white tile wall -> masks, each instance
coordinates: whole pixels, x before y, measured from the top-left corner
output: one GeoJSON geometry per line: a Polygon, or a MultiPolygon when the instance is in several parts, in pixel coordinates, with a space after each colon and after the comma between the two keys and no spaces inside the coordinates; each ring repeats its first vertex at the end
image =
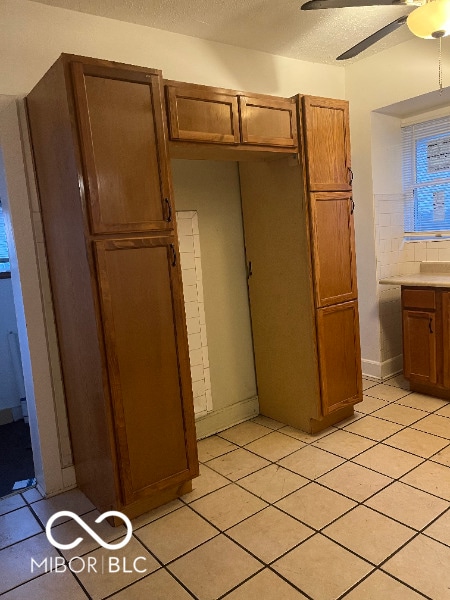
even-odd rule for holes
{"type": "MultiPolygon", "coordinates": [[[[450,241],[404,241],[403,210],[403,194],[376,194],[374,198],[375,204],[375,220],[377,251],[377,273],[378,279],[395,275],[418,273],[420,268],[420,262],[427,261],[450,261],[450,241]]],[[[381,361],[383,362],[402,354],[401,301],[400,286],[393,286],[379,285],[379,311],[381,327],[381,361]]]]}
{"type": "Polygon", "coordinates": [[[193,385],[194,405],[195,414],[197,418],[203,416],[212,410],[212,401],[205,314],[204,305],[201,260],[201,253],[197,211],[177,211],[177,216],[181,266],[190,356],[191,373],[193,385]]]}

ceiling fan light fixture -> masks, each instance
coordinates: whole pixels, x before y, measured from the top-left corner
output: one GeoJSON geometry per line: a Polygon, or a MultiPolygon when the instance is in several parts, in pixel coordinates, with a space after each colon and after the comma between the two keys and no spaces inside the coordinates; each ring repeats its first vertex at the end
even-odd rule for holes
{"type": "Polygon", "coordinates": [[[418,37],[428,39],[444,37],[450,34],[450,0],[430,0],[410,13],[407,19],[407,25],[411,32],[418,37]]]}

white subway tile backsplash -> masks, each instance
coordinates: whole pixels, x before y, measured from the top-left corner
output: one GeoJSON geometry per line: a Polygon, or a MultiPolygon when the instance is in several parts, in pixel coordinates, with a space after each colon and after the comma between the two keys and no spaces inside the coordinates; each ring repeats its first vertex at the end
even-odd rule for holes
{"type": "Polygon", "coordinates": [[[183,253],[185,252],[180,252],[180,263],[183,269],[195,269],[196,267],[194,254],[189,252],[183,253]]]}
{"type": "Polygon", "coordinates": [[[209,365],[206,329],[206,320],[204,307],[200,242],[198,222],[198,216],[196,211],[183,211],[177,214],[181,265],[189,348],[195,412],[197,418],[205,415],[212,410],[212,399],[210,386],[209,365]],[[207,387],[208,394],[204,393],[207,387]]]}
{"type": "Polygon", "coordinates": [[[201,365],[204,366],[203,357],[203,350],[201,347],[195,350],[191,350],[189,354],[190,356],[190,365],[193,366],[201,365]]]}
{"type": "Polygon", "coordinates": [[[192,302],[197,301],[197,285],[187,285],[183,287],[183,289],[185,302],[192,302]]]}
{"type": "Polygon", "coordinates": [[[192,381],[194,382],[202,380],[204,381],[204,371],[203,364],[199,365],[191,366],[191,371],[192,381]]]}
{"type": "Polygon", "coordinates": [[[194,334],[201,333],[201,328],[200,321],[198,317],[193,317],[195,318],[188,319],[186,320],[187,328],[188,335],[194,334]]]}
{"type": "Polygon", "coordinates": [[[194,236],[192,235],[182,235],[184,236],[179,236],[179,244],[180,252],[187,253],[193,253],[194,251],[194,236]]]}
{"type": "Polygon", "coordinates": [[[201,349],[202,346],[201,341],[201,337],[200,333],[198,333],[194,334],[188,335],[188,343],[190,352],[197,349],[201,349]]]}
{"type": "Polygon", "coordinates": [[[206,327],[205,325],[200,325],[200,330],[201,340],[202,346],[207,346],[207,342],[206,327]]]}
{"type": "Polygon", "coordinates": [[[201,256],[200,241],[200,236],[197,234],[193,236],[194,251],[194,255],[196,258],[201,256]]]}
{"type": "Polygon", "coordinates": [[[203,363],[205,368],[209,368],[209,354],[208,347],[206,346],[204,347],[202,347],[203,359],[203,363]]]}
{"type": "Polygon", "coordinates": [[[187,219],[192,220],[197,213],[195,212],[197,211],[177,211],[176,213],[177,221],[177,225],[178,223],[178,222],[184,219],[187,219]]]}
{"type": "Polygon", "coordinates": [[[178,236],[179,238],[183,236],[189,235],[193,235],[192,223],[192,219],[182,218],[181,220],[177,214],[177,226],[178,236]]]}
{"type": "Polygon", "coordinates": [[[182,277],[183,285],[196,285],[197,281],[196,280],[196,273],[195,269],[183,269],[182,267],[182,277]]]}
{"type": "Polygon", "coordinates": [[[195,235],[199,234],[198,214],[197,211],[194,211],[194,214],[191,221],[192,229],[193,234],[195,235]]]}
{"type": "Polygon", "coordinates": [[[205,382],[202,378],[202,380],[192,382],[193,388],[193,394],[194,398],[205,394],[205,382]]]}
{"type": "Polygon", "coordinates": [[[199,318],[200,316],[198,303],[195,301],[191,301],[189,302],[185,302],[185,309],[186,319],[195,318],[195,317],[199,318]]]}
{"type": "Polygon", "coordinates": [[[205,368],[204,370],[204,374],[205,390],[209,390],[211,389],[210,370],[209,368],[205,368]]]}
{"type": "Polygon", "coordinates": [[[205,325],[206,323],[205,311],[203,302],[198,302],[198,311],[200,322],[201,325],[205,325]]]}

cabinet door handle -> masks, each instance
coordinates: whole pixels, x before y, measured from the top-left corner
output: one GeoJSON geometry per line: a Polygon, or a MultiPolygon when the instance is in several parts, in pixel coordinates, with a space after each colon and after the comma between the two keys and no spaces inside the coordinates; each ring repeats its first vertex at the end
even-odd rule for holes
{"type": "Polygon", "coordinates": [[[355,203],[353,199],[351,199],[351,214],[353,214],[355,209],[355,203]]]}
{"type": "Polygon", "coordinates": [[[248,262],[247,273],[247,279],[249,279],[252,275],[252,262],[250,261],[248,262]]]}
{"type": "Polygon", "coordinates": [[[430,317],[429,320],[429,331],[432,335],[433,332],[432,325],[432,317],[430,317]]]}
{"type": "Polygon", "coordinates": [[[167,213],[166,222],[171,222],[172,220],[172,209],[170,201],[168,198],[165,198],[164,201],[167,207],[167,213]]]}
{"type": "Polygon", "coordinates": [[[171,263],[173,267],[175,267],[177,263],[177,255],[176,250],[174,244],[170,244],[171,251],[172,255],[172,261],[171,263]]]}
{"type": "Polygon", "coordinates": [[[349,167],[347,167],[348,171],[349,181],[349,185],[352,186],[353,179],[354,175],[352,169],[349,167]]]}

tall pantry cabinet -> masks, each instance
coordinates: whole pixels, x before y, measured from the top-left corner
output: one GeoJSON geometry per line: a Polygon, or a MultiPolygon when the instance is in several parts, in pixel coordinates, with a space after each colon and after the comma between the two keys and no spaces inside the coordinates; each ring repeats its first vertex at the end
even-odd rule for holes
{"type": "Polygon", "coordinates": [[[316,432],[352,414],[354,404],[362,400],[362,392],[353,218],[354,205],[352,200],[348,116],[348,104],[342,101],[305,96],[298,98],[301,161],[293,158],[251,163],[240,163],[240,175],[251,312],[260,413],[306,431],[316,432]]]}
{"type": "Polygon", "coordinates": [[[192,392],[173,200],[171,190],[161,72],[153,70],[63,54],[26,98],[48,258],[74,458],[78,485],[100,510],[116,509],[133,517],[190,489],[190,482],[198,473],[192,392]]]}

